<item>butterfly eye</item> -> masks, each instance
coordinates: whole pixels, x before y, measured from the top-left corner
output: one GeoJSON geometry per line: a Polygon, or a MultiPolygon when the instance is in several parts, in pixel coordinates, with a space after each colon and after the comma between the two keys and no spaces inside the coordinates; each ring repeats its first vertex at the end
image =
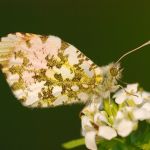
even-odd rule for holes
{"type": "Polygon", "coordinates": [[[118,74],[118,70],[119,72],[118,68],[114,67],[111,67],[110,70],[110,74],[114,77],[116,77],[118,74]]]}

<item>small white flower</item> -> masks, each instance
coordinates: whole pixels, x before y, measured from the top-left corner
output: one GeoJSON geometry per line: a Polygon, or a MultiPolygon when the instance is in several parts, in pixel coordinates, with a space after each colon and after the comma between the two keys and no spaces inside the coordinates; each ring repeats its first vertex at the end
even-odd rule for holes
{"type": "Polygon", "coordinates": [[[125,100],[133,100],[135,104],[141,104],[143,101],[143,99],[141,95],[137,90],[138,90],[138,84],[130,84],[126,86],[128,87],[127,88],[120,90],[116,93],[115,93],[113,97],[115,98],[115,102],[118,104],[122,104],[125,100]]]}
{"type": "Polygon", "coordinates": [[[115,123],[120,121],[121,120],[125,118],[130,120],[131,119],[131,115],[132,113],[134,108],[133,107],[125,106],[119,109],[115,118],[115,123]]]}
{"type": "MultiPolygon", "coordinates": [[[[83,116],[81,117],[82,123],[82,133],[84,137],[85,135],[85,143],[87,148],[91,150],[97,150],[96,142],[95,138],[99,137],[103,138],[107,140],[111,140],[112,139],[118,135],[124,137],[128,136],[133,130],[137,129],[138,125],[138,121],[144,121],[142,120],[150,121],[150,93],[144,91],[138,90],[138,84],[130,84],[124,89],[120,90],[114,94],[113,98],[115,98],[115,102],[118,103],[113,106],[117,108],[116,109],[115,115],[114,115],[109,112],[113,107],[109,104],[106,107],[104,104],[104,99],[101,99],[101,101],[95,99],[88,105],[82,110],[83,116]]],[[[111,101],[112,97],[110,97],[111,101]]]]}
{"type": "Polygon", "coordinates": [[[142,98],[146,101],[150,101],[150,92],[143,91],[142,94],[142,98]]]}
{"type": "Polygon", "coordinates": [[[99,136],[108,140],[112,140],[111,139],[117,136],[117,134],[114,128],[112,128],[108,126],[100,126],[99,129],[98,134],[99,136]]]}
{"type": "Polygon", "coordinates": [[[99,125],[103,124],[101,123],[110,124],[108,121],[106,112],[104,111],[100,111],[102,112],[97,112],[94,116],[94,123],[98,125],[99,125]]]}
{"type": "Polygon", "coordinates": [[[83,114],[86,114],[88,111],[88,113],[92,113],[93,114],[95,112],[99,111],[99,110],[101,103],[102,102],[96,103],[98,102],[93,102],[91,103],[85,107],[82,111],[83,114]]]}
{"type": "Polygon", "coordinates": [[[95,140],[97,133],[96,129],[94,128],[89,118],[89,116],[82,116],[81,120],[82,118],[82,135],[85,136],[85,144],[88,149],[93,150],[97,150],[96,140],[95,140]]]}
{"type": "Polygon", "coordinates": [[[87,148],[91,150],[97,150],[96,140],[95,139],[98,131],[97,130],[96,128],[95,130],[94,123],[94,116],[99,110],[100,104],[102,103],[93,103],[95,102],[91,103],[85,107],[82,111],[83,115],[84,114],[81,118],[82,128],[82,135],[85,136],[85,143],[87,148]]]}
{"type": "MultiPolygon", "coordinates": [[[[142,107],[140,108],[136,108],[133,112],[133,116],[136,120],[140,120],[141,121],[150,119],[150,111],[147,110],[147,108],[142,107]]],[[[146,107],[147,107],[147,106],[146,105],[146,107]]],[[[148,107],[148,109],[149,109],[149,108],[148,107]]]]}
{"type": "Polygon", "coordinates": [[[150,118],[150,93],[145,91],[144,90],[141,94],[143,99],[143,104],[138,107],[135,108],[133,112],[133,115],[134,119],[142,121],[145,120],[149,120],[150,118]]]}
{"type": "Polygon", "coordinates": [[[129,135],[132,131],[134,129],[135,123],[132,121],[126,119],[122,119],[118,124],[117,123],[115,127],[117,131],[120,136],[125,137],[129,135]]]}
{"type": "Polygon", "coordinates": [[[81,120],[82,130],[84,134],[89,131],[94,130],[93,126],[92,125],[88,116],[82,116],[81,120]]]}

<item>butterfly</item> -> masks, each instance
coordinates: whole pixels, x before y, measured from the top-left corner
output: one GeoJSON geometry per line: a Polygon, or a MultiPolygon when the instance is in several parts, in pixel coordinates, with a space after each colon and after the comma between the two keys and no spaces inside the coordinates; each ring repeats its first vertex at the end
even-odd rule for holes
{"type": "Polygon", "coordinates": [[[2,37],[0,43],[0,62],[1,70],[5,75],[7,82],[16,98],[25,106],[30,107],[38,107],[42,108],[47,107],[53,107],[61,105],[76,103],[85,103],[89,102],[93,100],[99,100],[103,98],[109,97],[110,93],[116,91],[119,87],[117,82],[121,77],[121,71],[119,62],[120,60],[115,63],[112,63],[106,66],[101,67],[97,65],[74,46],[64,41],[58,37],[50,35],[51,36],[46,36],[28,33],[19,33],[9,34],[5,37],[2,37]]]}

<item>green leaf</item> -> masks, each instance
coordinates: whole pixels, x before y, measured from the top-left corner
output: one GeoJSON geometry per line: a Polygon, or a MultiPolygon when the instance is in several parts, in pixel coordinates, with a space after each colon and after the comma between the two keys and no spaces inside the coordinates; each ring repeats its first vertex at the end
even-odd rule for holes
{"type": "Polygon", "coordinates": [[[76,139],[65,143],[63,144],[62,145],[63,148],[67,149],[71,149],[76,147],[81,146],[85,144],[85,139],[83,138],[79,138],[81,139],[76,139]]]}

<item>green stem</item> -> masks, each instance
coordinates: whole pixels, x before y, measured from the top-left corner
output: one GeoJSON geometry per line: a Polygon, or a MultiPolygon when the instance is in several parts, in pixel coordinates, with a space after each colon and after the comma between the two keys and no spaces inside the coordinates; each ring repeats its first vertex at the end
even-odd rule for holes
{"type": "Polygon", "coordinates": [[[76,147],[81,146],[85,144],[85,139],[83,138],[79,138],[81,139],[76,139],[65,143],[63,144],[62,145],[63,148],[67,149],[71,149],[76,147]]]}

